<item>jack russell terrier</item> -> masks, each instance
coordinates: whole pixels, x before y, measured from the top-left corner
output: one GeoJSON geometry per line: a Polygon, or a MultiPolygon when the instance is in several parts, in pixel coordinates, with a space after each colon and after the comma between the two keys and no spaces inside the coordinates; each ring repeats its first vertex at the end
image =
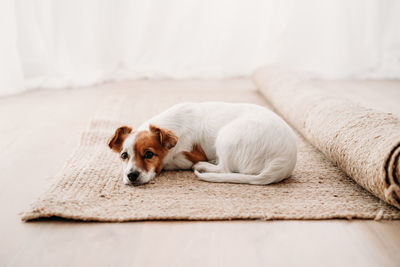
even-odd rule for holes
{"type": "Polygon", "coordinates": [[[174,106],[145,122],[135,131],[125,125],[117,129],[108,144],[113,151],[119,153],[122,161],[123,171],[123,180],[125,184],[139,185],[147,183],[163,170],[176,170],[193,169],[196,176],[202,180],[212,182],[244,183],[251,184],[269,184],[279,182],[291,175],[296,163],[297,156],[296,139],[294,132],[280,117],[266,108],[252,104],[237,104],[218,102],[206,102],[202,103],[182,103],[174,106]]]}

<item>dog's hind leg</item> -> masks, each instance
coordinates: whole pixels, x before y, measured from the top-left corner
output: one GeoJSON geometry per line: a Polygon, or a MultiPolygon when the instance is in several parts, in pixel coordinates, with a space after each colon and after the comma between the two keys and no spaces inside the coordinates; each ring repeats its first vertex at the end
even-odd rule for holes
{"type": "Polygon", "coordinates": [[[193,170],[197,170],[199,172],[223,172],[223,169],[218,165],[213,164],[208,162],[202,161],[200,162],[199,162],[194,165],[193,166],[193,170]]]}

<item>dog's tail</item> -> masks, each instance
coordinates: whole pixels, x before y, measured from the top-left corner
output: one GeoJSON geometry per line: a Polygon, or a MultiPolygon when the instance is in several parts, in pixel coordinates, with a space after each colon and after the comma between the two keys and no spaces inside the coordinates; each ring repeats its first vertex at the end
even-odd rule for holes
{"type": "Polygon", "coordinates": [[[240,183],[264,185],[280,182],[281,181],[289,176],[287,169],[283,171],[284,167],[274,164],[268,168],[267,168],[259,174],[253,175],[249,174],[233,173],[212,173],[214,172],[202,173],[195,170],[194,172],[197,177],[202,180],[210,182],[217,182],[236,183],[240,183]]]}

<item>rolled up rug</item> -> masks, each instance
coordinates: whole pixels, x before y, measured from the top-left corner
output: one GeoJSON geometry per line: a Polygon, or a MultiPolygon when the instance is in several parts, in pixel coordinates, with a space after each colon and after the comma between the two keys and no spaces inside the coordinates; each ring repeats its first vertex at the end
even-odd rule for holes
{"type": "Polygon", "coordinates": [[[333,162],[360,185],[378,197],[400,209],[400,119],[392,114],[379,111],[360,105],[350,100],[338,97],[329,92],[314,87],[304,79],[292,72],[275,66],[259,68],[253,75],[253,80],[258,89],[280,114],[312,144],[325,154],[325,156],[333,162]]]}

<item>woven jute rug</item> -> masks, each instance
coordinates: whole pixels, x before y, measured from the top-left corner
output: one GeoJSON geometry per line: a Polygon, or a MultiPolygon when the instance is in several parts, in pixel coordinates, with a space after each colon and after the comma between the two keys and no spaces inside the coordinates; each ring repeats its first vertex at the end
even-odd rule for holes
{"type": "Polygon", "coordinates": [[[54,216],[70,219],[89,221],[183,220],[213,220],[258,219],[262,220],[279,219],[328,219],[333,218],[400,219],[400,211],[394,207],[387,204],[360,186],[332,163],[327,157],[298,134],[298,161],[293,175],[282,183],[265,186],[209,183],[198,180],[191,171],[164,172],[149,184],[137,187],[127,186],[122,183],[120,162],[117,154],[111,152],[106,144],[116,127],[124,124],[137,126],[146,119],[176,103],[184,101],[206,101],[214,100],[232,102],[248,102],[268,106],[263,97],[256,90],[220,89],[212,89],[176,87],[171,85],[162,88],[152,87],[140,87],[113,91],[106,99],[99,100],[99,111],[82,135],[79,146],[55,179],[55,183],[41,195],[22,216],[24,221],[54,216]]]}

